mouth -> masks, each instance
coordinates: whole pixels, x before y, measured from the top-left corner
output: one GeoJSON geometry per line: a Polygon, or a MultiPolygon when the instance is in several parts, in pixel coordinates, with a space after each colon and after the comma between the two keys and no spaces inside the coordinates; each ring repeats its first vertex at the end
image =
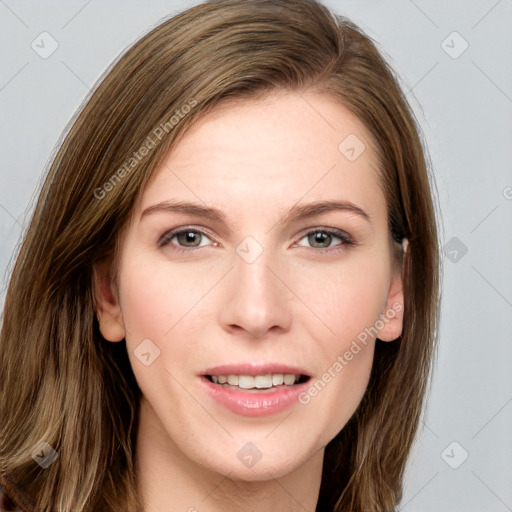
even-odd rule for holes
{"type": "Polygon", "coordinates": [[[207,380],[220,387],[253,393],[270,392],[281,389],[287,389],[310,381],[310,376],[303,374],[281,373],[267,373],[256,375],[231,374],[203,375],[207,380]]]}
{"type": "Polygon", "coordinates": [[[280,413],[298,404],[299,396],[307,390],[313,381],[312,375],[307,373],[305,369],[298,366],[268,361],[249,361],[215,366],[204,370],[200,376],[204,392],[217,404],[240,416],[253,417],[262,417],[280,413]]]}

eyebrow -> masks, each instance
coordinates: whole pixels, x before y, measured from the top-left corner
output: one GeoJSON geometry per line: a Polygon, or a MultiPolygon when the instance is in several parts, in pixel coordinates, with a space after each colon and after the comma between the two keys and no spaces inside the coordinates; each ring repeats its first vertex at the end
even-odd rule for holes
{"type": "MultiPolygon", "coordinates": [[[[274,227],[283,225],[289,222],[297,222],[326,213],[334,211],[344,211],[358,215],[371,224],[372,222],[370,215],[364,210],[350,201],[342,200],[323,200],[305,204],[295,204],[278,223],[274,227]]],[[[197,203],[179,200],[169,200],[150,206],[143,211],[140,219],[155,212],[172,212],[192,215],[207,219],[211,221],[228,225],[226,214],[220,210],[214,207],[210,207],[197,203]]]]}

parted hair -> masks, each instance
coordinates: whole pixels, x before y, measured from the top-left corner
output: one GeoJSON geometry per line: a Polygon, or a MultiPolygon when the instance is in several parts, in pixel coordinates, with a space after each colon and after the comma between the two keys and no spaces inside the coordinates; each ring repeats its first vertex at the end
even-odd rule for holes
{"type": "Polygon", "coordinates": [[[259,98],[276,91],[318,92],[342,103],[359,118],[377,143],[379,179],[386,198],[390,234],[397,241],[407,237],[410,246],[403,261],[404,319],[402,335],[391,344],[377,340],[369,385],[357,410],[339,434],[326,447],[317,511],[327,512],[392,512],[401,498],[404,469],[419,425],[435,352],[438,317],[440,269],[432,174],[420,130],[396,75],[371,38],[345,17],[334,14],[316,0],[210,0],[160,22],[128,49],[106,71],[66,129],[51,160],[29,224],[19,248],[5,297],[0,338],[0,472],[38,512],[133,512],[143,509],[134,472],[135,443],[141,393],[130,366],[125,343],[107,343],[99,332],[92,266],[101,261],[115,261],[117,242],[146,183],[190,125],[224,102],[259,98]],[[31,454],[45,441],[59,456],[44,470],[31,454]]]}

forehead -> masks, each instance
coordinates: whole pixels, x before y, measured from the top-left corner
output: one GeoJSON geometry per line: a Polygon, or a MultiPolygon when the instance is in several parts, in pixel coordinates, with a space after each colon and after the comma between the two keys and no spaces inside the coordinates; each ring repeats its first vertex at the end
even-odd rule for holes
{"type": "Polygon", "coordinates": [[[176,197],[198,201],[228,209],[249,211],[257,207],[268,209],[290,207],[298,201],[313,200],[344,199],[363,204],[370,210],[385,209],[384,198],[379,184],[377,155],[370,134],[359,119],[346,107],[327,96],[289,92],[258,99],[225,103],[196,122],[181,139],[160,168],[156,170],[141,198],[141,210],[154,203],[176,197]]]}

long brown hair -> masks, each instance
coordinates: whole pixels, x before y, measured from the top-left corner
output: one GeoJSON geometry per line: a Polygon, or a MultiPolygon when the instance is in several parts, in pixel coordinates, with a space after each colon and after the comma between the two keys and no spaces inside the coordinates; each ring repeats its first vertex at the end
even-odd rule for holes
{"type": "Polygon", "coordinates": [[[401,497],[404,467],[418,426],[435,346],[439,297],[439,254],[431,178],[416,121],[394,74],[369,37],[346,18],[334,15],[315,0],[217,0],[198,5],[153,28],[112,65],[74,120],[50,167],[12,273],[5,301],[0,342],[0,473],[30,499],[38,512],[133,511],[141,507],[134,472],[134,455],[140,391],[130,366],[125,343],[106,343],[100,334],[95,313],[93,264],[114,257],[119,233],[150,176],[191,124],[228,99],[251,99],[276,90],[319,91],[339,101],[357,115],[377,142],[380,161],[379,171],[388,206],[389,229],[395,241],[407,237],[410,243],[403,272],[405,299],[402,337],[392,343],[377,342],[370,382],[360,406],[343,430],[326,446],[318,510],[376,512],[393,511],[401,497]],[[43,470],[31,455],[43,441],[58,453],[56,460],[43,470]]]}

